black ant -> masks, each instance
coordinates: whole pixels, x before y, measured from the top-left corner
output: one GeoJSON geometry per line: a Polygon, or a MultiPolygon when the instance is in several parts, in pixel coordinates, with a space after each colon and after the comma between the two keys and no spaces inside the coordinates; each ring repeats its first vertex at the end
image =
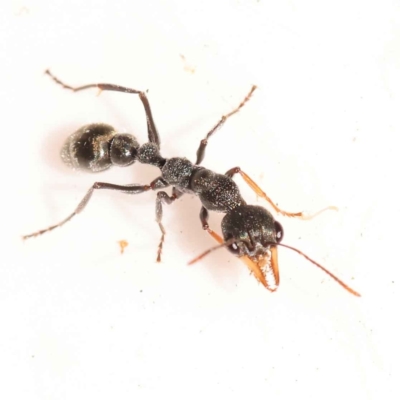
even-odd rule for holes
{"type": "Polygon", "coordinates": [[[201,166],[209,138],[225,123],[228,118],[237,113],[248,102],[256,88],[254,85],[241,103],[233,110],[221,118],[200,143],[195,164],[182,157],[164,158],[160,153],[160,138],[154,122],[149,102],[145,92],[112,84],[102,83],[74,87],[64,84],[48,70],[44,72],[64,88],[76,92],[96,87],[102,91],[113,91],[137,94],[144,107],[147,121],[148,141],[141,146],[132,134],[118,134],[112,126],[99,123],[89,124],[79,129],[68,138],[61,152],[62,160],[71,167],[92,172],[98,172],[114,166],[128,166],[136,161],[158,167],[162,174],[147,185],[119,185],[101,182],[94,183],[72,214],[58,224],[22,237],[25,239],[41,235],[63,225],[84,209],[96,189],[114,190],[131,194],[137,194],[152,190],[160,190],[172,185],[172,196],[168,195],[165,191],[158,191],[156,201],[156,220],[162,233],[157,254],[157,262],[160,262],[165,233],[162,223],[163,203],[170,204],[186,193],[198,195],[202,204],[200,218],[202,226],[220,245],[212,248],[190,262],[190,265],[217,248],[225,247],[236,256],[243,260],[254,275],[268,290],[275,291],[279,285],[279,273],[277,257],[277,246],[283,246],[300,254],[329,275],[348,291],[357,296],[361,296],[322,266],[297,249],[282,243],[283,229],[280,223],[274,219],[271,213],[261,206],[248,205],[242,197],[238,187],[232,178],[238,173],[257,195],[265,199],[276,212],[288,217],[310,218],[320,213],[306,217],[303,212],[293,213],[285,212],[276,206],[272,201],[251,178],[238,167],[232,168],[223,175],[214,172],[201,166]],[[221,223],[223,238],[208,226],[208,210],[225,213],[221,223]]]}

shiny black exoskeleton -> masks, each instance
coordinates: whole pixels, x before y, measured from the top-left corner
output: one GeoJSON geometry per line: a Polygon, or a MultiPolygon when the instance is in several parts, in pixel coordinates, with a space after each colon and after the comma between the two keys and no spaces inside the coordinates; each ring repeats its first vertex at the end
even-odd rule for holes
{"type": "Polygon", "coordinates": [[[321,266],[296,249],[280,243],[283,236],[283,228],[265,208],[259,206],[247,205],[241,195],[238,187],[232,178],[238,173],[255,192],[269,202],[276,211],[284,215],[302,217],[303,213],[288,213],[279,209],[257,185],[238,167],[232,168],[224,174],[218,174],[201,166],[208,140],[225,122],[229,117],[237,113],[250,98],[256,88],[254,85],[242,102],[231,112],[223,116],[200,143],[195,164],[185,158],[164,158],[160,152],[160,139],[153,118],[149,103],[145,92],[111,84],[91,84],[74,88],[63,83],[48,71],[45,71],[53,80],[65,88],[75,92],[91,88],[97,88],[101,90],[137,94],[143,105],[146,114],[148,133],[148,142],[140,146],[134,135],[118,133],[111,125],[97,123],[87,125],[79,129],[68,138],[61,151],[62,160],[72,168],[93,172],[103,171],[113,166],[128,166],[136,162],[152,165],[160,169],[161,174],[149,184],[141,185],[119,185],[102,182],[94,183],[73,213],[61,222],[46,229],[24,236],[24,239],[37,236],[61,226],[83,210],[89,201],[94,190],[101,189],[115,190],[131,194],[138,194],[150,190],[158,191],[156,201],[156,220],[162,233],[156,261],[160,261],[165,232],[162,222],[162,203],[170,204],[187,192],[199,197],[202,204],[200,215],[202,226],[215,239],[244,261],[262,284],[273,292],[279,284],[279,274],[277,260],[277,245],[284,246],[300,253],[335,279],[348,290],[358,295],[321,266]],[[208,226],[208,210],[225,213],[222,223],[223,239],[208,226]],[[172,186],[172,195],[168,195],[163,189],[172,186]]]}
{"type": "Polygon", "coordinates": [[[97,172],[105,170],[113,166],[128,166],[134,163],[137,157],[137,153],[139,144],[134,136],[130,134],[118,134],[111,125],[98,123],[84,126],[71,135],[66,141],[61,151],[61,157],[65,164],[72,168],[92,172],[97,172]]]}

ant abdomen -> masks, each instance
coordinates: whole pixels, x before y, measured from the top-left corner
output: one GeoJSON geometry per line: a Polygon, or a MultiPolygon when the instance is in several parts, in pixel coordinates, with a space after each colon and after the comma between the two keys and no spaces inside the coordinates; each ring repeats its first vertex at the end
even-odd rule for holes
{"type": "Polygon", "coordinates": [[[81,127],[67,139],[61,151],[61,157],[65,164],[74,169],[83,170],[89,172],[99,172],[107,169],[114,165],[119,166],[128,166],[136,161],[139,144],[134,136],[130,134],[118,134],[112,126],[100,123],[95,123],[81,127]]]}

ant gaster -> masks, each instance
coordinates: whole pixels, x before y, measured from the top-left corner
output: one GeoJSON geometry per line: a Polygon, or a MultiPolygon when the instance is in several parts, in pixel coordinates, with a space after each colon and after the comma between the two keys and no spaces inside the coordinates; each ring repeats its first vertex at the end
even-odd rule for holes
{"type": "Polygon", "coordinates": [[[239,174],[257,195],[265,199],[277,213],[290,217],[311,218],[319,213],[307,217],[303,212],[291,213],[279,209],[251,178],[238,167],[232,168],[224,174],[219,174],[200,166],[204,157],[209,138],[224,124],[227,119],[238,112],[249,100],[256,88],[254,85],[241,103],[232,111],[221,118],[200,143],[195,164],[182,157],[164,158],[160,152],[160,138],[154,122],[149,102],[145,92],[113,84],[102,83],[73,87],[65,84],[47,70],[46,74],[64,88],[76,92],[96,87],[102,91],[114,91],[126,93],[137,94],[143,105],[147,119],[148,141],[141,146],[132,134],[120,134],[110,125],[98,123],[89,124],[79,129],[68,138],[61,151],[62,160],[72,168],[93,172],[98,172],[114,166],[127,166],[136,162],[152,165],[161,170],[161,175],[147,185],[119,185],[96,181],[71,215],[57,224],[23,237],[25,239],[43,234],[63,225],[84,209],[95,190],[102,189],[114,190],[130,194],[137,194],[152,190],[157,190],[156,207],[156,220],[162,233],[157,254],[157,261],[160,262],[165,233],[162,223],[163,203],[170,204],[186,193],[197,195],[202,203],[200,218],[202,226],[220,245],[212,248],[190,262],[191,264],[217,248],[227,247],[230,252],[243,260],[254,275],[268,290],[275,291],[279,284],[279,273],[277,257],[277,246],[286,247],[302,255],[329,275],[348,291],[354,295],[360,295],[322,266],[297,249],[282,243],[283,229],[280,223],[275,220],[271,213],[261,206],[248,205],[242,197],[238,187],[233,180],[234,175],[239,174]],[[209,210],[224,213],[221,225],[223,237],[221,237],[208,226],[209,210]],[[165,191],[157,191],[172,186],[172,196],[168,195],[165,191]]]}

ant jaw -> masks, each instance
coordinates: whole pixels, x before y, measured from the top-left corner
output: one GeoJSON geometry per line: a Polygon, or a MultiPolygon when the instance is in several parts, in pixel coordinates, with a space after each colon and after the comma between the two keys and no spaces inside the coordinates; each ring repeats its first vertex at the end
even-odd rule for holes
{"type": "Polygon", "coordinates": [[[276,246],[270,246],[270,248],[260,255],[252,257],[246,255],[239,258],[247,265],[247,266],[250,271],[263,286],[269,291],[274,292],[278,289],[279,283],[279,269],[277,255],[277,250],[276,246]]]}
{"type": "Polygon", "coordinates": [[[265,274],[268,285],[270,285],[266,288],[271,291],[275,291],[278,287],[280,282],[279,273],[279,269],[277,253],[277,247],[275,246],[271,246],[270,249],[270,257],[269,262],[265,270],[265,274]]]}

